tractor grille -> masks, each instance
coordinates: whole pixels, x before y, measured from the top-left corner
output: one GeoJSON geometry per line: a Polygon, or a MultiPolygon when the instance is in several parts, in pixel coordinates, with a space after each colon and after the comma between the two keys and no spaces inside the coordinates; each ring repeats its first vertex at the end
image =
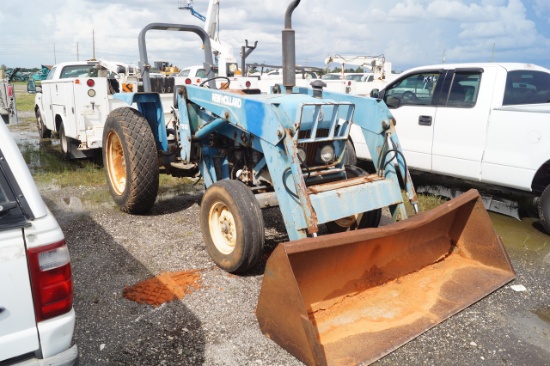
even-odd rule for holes
{"type": "MultiPolygon", "coordinates": [[[[315,160],[318,148],[320,147],[320,143],[315,141],[314,142],[304,143],[299,143],[298,146],[306,151],[306,159],[305,163],[309,166],[315,166],[316,164],[315,160]]],[[[317,129],[315,138],[323,138],[329,136],[329,129],[317,129]]],[[[299,133],[299,140],[311,138],[311,130],[300,130],[299,133]]]]}

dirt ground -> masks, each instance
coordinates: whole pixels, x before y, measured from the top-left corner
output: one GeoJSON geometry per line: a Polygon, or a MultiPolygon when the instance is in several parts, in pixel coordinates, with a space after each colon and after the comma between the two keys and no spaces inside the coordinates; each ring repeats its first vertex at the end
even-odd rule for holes
{"type": "MultiPolygon", "coordinates": [[[[107,190],[106,186],[97,188],[79,187],[60,188],[50,185],[39,187],[44,199],[56,217],[66,236],[71,255],[75,285],[74,302],[77,318],[74,340],[80,350],[80,365],[302,365],[299,361],[261,333],[254,313],[264,273],[264,263],[246,275],[236,276],[220,270],[211,260],[204,246],[199,226],[199,212],[203,189],[199,184],[192,193],[159,199],[150,214],[139,216],[128,215],[118,210],[111,201],[90,204],[83,198],[91,190],[107,190]],[[133,289],[148,299],[159,297],[170,285],[177,298],[167,302],[137,301],[129,295],[133,289]],[[155,285],[142,287],[142,281],[152,280],[155,285]]],[[[540,232],[532,219],[521,221],[491,213],[495,230],[502,236],[517,275],[516,280],[379,360],[375,365],[550,365],[550,237],[540,232]]],[[[288,240],[277,208],[263,211],[266,228],[265,261],[277,243],[288,240]]]]}

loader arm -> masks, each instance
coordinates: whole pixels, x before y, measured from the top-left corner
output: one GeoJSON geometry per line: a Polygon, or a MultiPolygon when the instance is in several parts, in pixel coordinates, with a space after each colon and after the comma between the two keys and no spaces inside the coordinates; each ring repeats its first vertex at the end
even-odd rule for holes
{"type": "MultiPolygon", "coordinates": [[[[361,128],[375,167],[379,175],[397,181],[397,174],[399,174],[401,179],[404,184],[407,197],[418,214],[418,199],[401,147],[395,128],[396,121],[387,107],[381,100],[371,98],[328,91],[323,91],[323,96],[328,99],[340,102],[345,101],[354,103],[356,106],[353,122],[361,128]]],[[[404,208],[396,207],[390,207],[394,221],[399,221],[407,218],[404,208]]],[[[313,89],[300,87],[296,87],[295,92],[313,95],[313,89]]]]}

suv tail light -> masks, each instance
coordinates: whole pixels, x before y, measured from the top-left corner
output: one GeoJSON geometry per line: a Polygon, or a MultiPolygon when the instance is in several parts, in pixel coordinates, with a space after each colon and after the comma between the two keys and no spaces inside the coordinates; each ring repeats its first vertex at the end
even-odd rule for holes
{"type": "Polygon", "coordinates": [[[13,95],[13,87],[11,84],[7,86],[7,91],[8,97],[12,97],[13,95]]]}
{"type": "Polygon", "coordinates": [[[35,309],[35,314],[37,321],[45,320],[65,313],[71,311],[73,300],[73,283],[69,252],[64,240],[53,244],[38,248],[28,249],[28,256],[35,309]]]}

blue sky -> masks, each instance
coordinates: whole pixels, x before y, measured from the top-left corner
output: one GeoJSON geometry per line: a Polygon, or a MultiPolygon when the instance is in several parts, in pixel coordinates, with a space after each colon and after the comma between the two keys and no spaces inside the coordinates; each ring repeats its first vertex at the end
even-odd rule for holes
{"type": "MultiPolygon", "coordinates": [[[[293,27],[296,32],[297,64],[321,67],[326,56],[338,54],[350,56],[383,54],[397,72],[416,66],[445,62],[516,62],[533,63],[550,68],[550,0],[479,0],[475,1],[421,0],[388,0],[383,2],[360,0],[302,0],[293,17],[293,27]]],[[[9,0],[0,9],[0,63],[12,67],[36,67],[78,59],[82,60],[93,57],[93,35],[95,35],[95,57],[137,64],[138,58],[137,38],[140,30],[149,23],[157,22],[202,25],[190,12],[178,9],[187,0],[150,1],[140,0],[50,0],[46,3],[38,0],[28,0],[22,3],[9,0]]],[[[281,63],[281,33],[285,11],[290,0],[220,0],[220,40],[233,46],[236,58],[246,38],[252,44],[258,40],[258,47],[248,58],[247,62],[281,63]]],[[[154,31],[147,34],[149,60],[167,60],[181,68],[202,62],[201,44],[196,36],[167,32],[154,31]]],[[[194,7],[198,12],[206,14],[209,0],[194,0],[194,7]]]]}

